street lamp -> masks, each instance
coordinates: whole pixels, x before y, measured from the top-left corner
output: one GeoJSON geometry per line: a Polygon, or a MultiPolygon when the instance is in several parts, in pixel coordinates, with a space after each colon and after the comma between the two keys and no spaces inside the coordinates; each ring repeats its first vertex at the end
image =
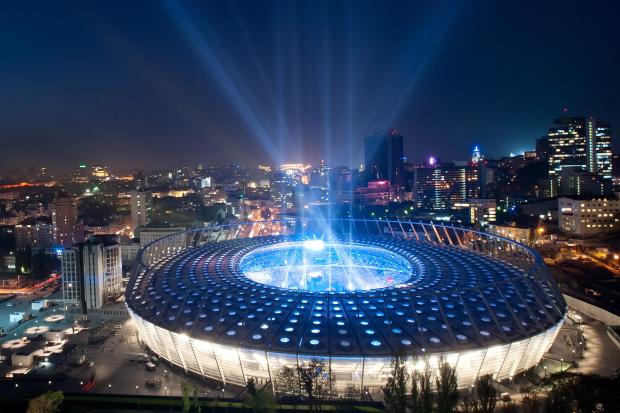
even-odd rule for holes
{"type": "Polygon", "coordinates": [[[546,365],[542,368],[544,368],[544,375],[546,379],[547,376],[547,367],[546,365]]]}
{"type": "Polygon", "coordinates": [[[164,393],[166,397],[167,395],[167,386],[164,386],[164,393]]]}
{"type": "Polygon", "coordinates": [[[138,397],[139,393],[139,386],[137,385],[135,386],[136,390],[136,394],[138,397]]]}
{"type": "Polygon", "coordinates": [[[564,361],[562,357],[560,360],[561,361],[560,372],[564,371],[563,370],[563,361],[564,361]]]}

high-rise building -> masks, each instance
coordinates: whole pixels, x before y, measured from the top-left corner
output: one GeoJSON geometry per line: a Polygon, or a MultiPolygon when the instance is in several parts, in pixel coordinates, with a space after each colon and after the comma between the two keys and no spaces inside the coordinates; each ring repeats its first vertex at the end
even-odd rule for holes
{"type": "Polygon", "coordinates": [[[612,178],[612,164],[613,158],[611,136],[611,127],[607,124],[599,123],[596,127],[596,164],[597,172],[602,178],[607,180],[612,178]]]}
{"type": "Polygon", "coordinates": [[[62,284],[63,298],[66,303],[78,305],[84,313],[90,309],[97,309],[102,307],[108,299],[114,298],[122,294],[122,263],[120,247],[115,236],[93,236],[84,242],[75,244],[74,246],[63,251],[62,256],[62,284]]]}
{"type": "Polygon", "coordinates": [[[368,181],[381,180],[388,180],[391,185],[401,189],[404,185],[404,148],[403,137],[398,129],[390,129],[386,133],[369,136],[365,138],[364,143],[365,170],[368,181]]]}
{"type": "Polygon", "coordinates": [[[548,136],[548,144],[550,152],[548,157],[550,185],[549,196],[557,196],[559,187],[563,169],[569,169],[576,171],[580,170],[597,176],[604,180],[610,180],[612,175],[611,133],[609,125],[598,122],[592,117],[567,117],[554,120],[554,126],[549,129],[548,136]]]}
{"type": "Polygon", "coordinates": [[[471,160],[472,164],[478,164],[483,158],[481,151],[479,148],[480,147],[476,145],[473,150],[471,160]]]}
{"type": "Polygon", "coordinates": [[[148,225],[150,223],[152,208],[152,192],[132,191],[131,194],[131,211],[132,227],[134,232],[139,227],[148,225]]]}
{"type": "Polygon", "coordinates": [[[270,189],[271,197],[276,208],[287,209],[293,208],[294,194],[293,186],[288,176],[283,172],[277,172],[274,173],[270,189]]]}
{"type": "Polygon", "coordinates": [[[449,210],[457,208],[457,204],[460,204],[470,199],[474,199],[479,198],[480,193],[480,189],[478,177],[478,167],[467,164],[449,163],[441,164],[434,162],[426,166],[415,168],[413,172],[412,187],[415,202],[417,207],[421,209],[438,210],[449,210]]]}
{"type": "Polygon", "coordinates": [[[33,249],[45,250],[51,248],[54,243],[54,236],[53,227],[50,219],[47,217],[34,218],[30,217],[16,225],[14,230],[15,242],[16,248],[25,248],[29,246],[33,249]]]}
{"type": "Polygon", "coordinates": [[[76,199],[65,194],[59,194],[56,198],[52,207],[52,222],[55,242],[60,245],[67,247],[69,247],[78,242],[82,241],[78,226],[78,208],[76,199]]]}

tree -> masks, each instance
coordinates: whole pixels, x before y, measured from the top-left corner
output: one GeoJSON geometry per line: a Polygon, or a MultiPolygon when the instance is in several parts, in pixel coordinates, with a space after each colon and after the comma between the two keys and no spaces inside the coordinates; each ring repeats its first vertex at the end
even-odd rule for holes
{"type": "Polygon", "coordinates": [[[16,270],[18,274],[29,274],[32,269],[32,250],[30,245],[28,245],[24,248],[16,249],[15,256],[16,266],[16,270]]]}
{"type": "Polygon", "coordinates": [[[453,413],[458,402],[458,395],[457,384],[456,369],[453,367],[442,357],[439,362],[438,370],[438,374],[436,378],[437,396],[437,413],[453,413]]]}
{"type": "Polygon", "coordinates": [[[182,411],[183,413],[187,413],[190,411],[191,407],[190,393],[191,387],[188,383],[183,383],[182,388],[182,411]]]}
{"type": "Polygon", "coordinates": [[[421,375],[418,371],[414,370],[411,376],[412,387],[411,396],[411,403],[413,412],[420,412],[422,408],[421,405],[421,396],[420,387],[419,383],[421,379],[421,375]]]}
{"type": "Polygon", "coordinates": [[[430,365],[426,361],[424,370],[421,372],[416,372],[417,376],[417,380],[419,387],[420,391],[419,400],[419,404],[417,412],[422,413],[433,413],[433,408],[434,396],[432,390],[431,377],[432,379],[432,371],[430,365]]]}
{"type": "Polygon", "coordinates": [[[345,399],[350,401],[359,399],[361,394],[359,389],[352,383],[348,383],[345,388],[344,393],[343,391],[343,396],[345,399]]]}
{"type": "Polygon", "coordinates": [[[246,404],[251,408],[253,412],[258,413],[269,413],[275,411],[275,403],[272,394],[264,388],[258,390],[253,379],[249,379],[246,388],[247,395],[246,400],[246,404]]]}
{"type": "Polygon", "coordinates": [[[315,399],[322,399],[331,396],[332,389],[334,385],[333,377],[329,368],[326,368],[326,365],[324,361],[317,359],[313,359],[298,366],[299,381],[308,398],[311,411],[314,407],[315,399]]]}
{"type": "Polygon", "coordinates": [[[406,359],[400,355],[395,355],[392,360],[391,367],[392,371],[386,385],[383,389],[385,398],[386,411],[397,413],[403,412],[406,410],[407,402],[407,389],[409,378],[409,373],[407,372],[406,359]]]}
{"type": "Polygon", "coordinates": [[[283,366],[277,373],[274,382],[276,394],[282,397],[298,397],[300,394],[300,384],[298,372],[295,368],[287,366],[283,366]]]}
{"type": "Polygon", "coordinates": [[[479,377],[475,385],[477,395],[479,402],[479,409],[480,413],[492,413],[495,409],[497,402],[498,393],[493,385],[492,380],[493,382],[492,375],[489,374],[479,377]]]}
{"type": "Polygon", "coordinates": [[[198,398],[198,394],[197,390],[196,385],[193,385],[193,395],[192,406],[194,410],[198,413],[201,413],[202,409],[201,405],[199,402],[198,398]]]}
{"type": "Polygon", "coordinates": [[[64,399],[64,395],[60,390],[55,392],[47,392],[29,401],[26,413],[53,413],[57,412],[64,399]]]}

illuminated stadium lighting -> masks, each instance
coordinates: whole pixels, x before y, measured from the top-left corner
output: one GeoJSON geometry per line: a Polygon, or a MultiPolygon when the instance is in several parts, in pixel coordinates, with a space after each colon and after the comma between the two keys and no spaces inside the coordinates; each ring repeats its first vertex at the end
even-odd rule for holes
{"type": "Polygon", "coordinates": [[[406,354],[406,363],[412,368],[424,369],[428,362],[434,370],[441,357],[456,368],[459,389],[472,386],[481,375],[492,374],[497,381],[506,380],[538,364],[558,335],[566,314],[566,303],[538,253],[508,239],[464,228],[398,221],[323,220],[319,222],[266,222],[260,236],[249,236],[252,222],[219,227],[216,239],[208,227],[166,237],[146,246],[137,257],[126,295],[126,304],[143,341],[160,357],[188,371],[233,385],[245,386],[248,379],[272,383],[282,366],[294,367],[315,357],[324,359],[339,376],[334,385],[339,392],[351,385],[378,394],[388,378],[394,354],[406,354]],[[306,248],[307,242],[322,249],[306,248]]]}
{"type": "Polygon", "coordinates": [[[240,259],[238,268],[242,274],[256,282],[289,289],[313,291],[338,291],[369,290],[388,287],[409,281],[415,274],[411,263],[403,257],[385,249],[367,245],[354,243],[325,242],[318,240],[306,240],[302,242],[285,242],[254,249],[240,259]],[[313,248],[308,248],[309,243],[313,248]]]}
{"type": "Polygon", "coordinates": [[[324,241],[317,239],[313,240],[307,240],[303,242],[303,244],[304,248],[308,250],[319,251],[323,250],[325,248],[325,244],[324,241]]]}

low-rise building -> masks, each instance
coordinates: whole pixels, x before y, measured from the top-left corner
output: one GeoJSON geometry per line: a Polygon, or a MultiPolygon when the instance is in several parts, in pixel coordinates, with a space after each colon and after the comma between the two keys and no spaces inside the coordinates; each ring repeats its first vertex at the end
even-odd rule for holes
{"type": "Polygon", "coordinates": [[[524,244],[530,244],[533,240],[533,230],[528,227],[519,227],[514,224],[499,225],[497,224],[489,224],[487,231],[488,233],[496,235],[524,244]]]}
{"type": "Polygon", "coordinates": [[[483,226],[496,221],[496,215],[497,203],[495,199],[471,199],[467,201],[455,203],[453,209],[457,211],[461,211],[461,213],[456,215],[464,222],[470,224],[479,224],[483,226]]]}
{"type": "Polygon", "coordinates": [[[558,223],[560,230],[566,233],[581,236],[591,236],[609,232],[620,230],[620,199],[617,197],[564,197],[558,198],[558,223]]]}

